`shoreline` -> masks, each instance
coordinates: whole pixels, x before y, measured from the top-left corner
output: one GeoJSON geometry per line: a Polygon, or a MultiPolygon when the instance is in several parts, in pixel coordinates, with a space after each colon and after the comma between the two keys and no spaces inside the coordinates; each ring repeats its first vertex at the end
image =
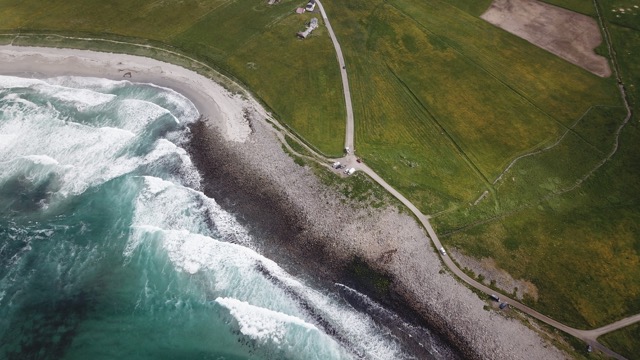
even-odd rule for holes
{"type": "Polygon", "coordinates": [[[459,348],[465,358],[488,358],[499,359],[564,358],[568,357],[520,322],[483,309],[486,303],[443,269],[424,231],[411,216],[399,214],[393,207],[378,210],[356,207],[334,189],[322,185],[309,168],[297,165],[283,150],[270,125],[265,122],[266,113],[255,100],[231,94],[221,86],[202,76],[181,67],[137,56],[66,49],[0,46],[0,74],[26,77],[85,76],[150,83],[175,90],[191,100],[205,120],[192,125],[192,138],[188,151],[202,175],[204,192],[247,224],[251,224],[252,230],[265,236],[261,251],[265,256],[292,260],[289,271],[298,267],[322,278],[328,283],[349,280],[348,269],[353,259],[360,259],[375,271],[391,277],[390,296],[394,310],[410,307],[405,316],[415,313],[459,348]],[[123,78],[124,72],[132,72],[131,78],[123,78]]]}

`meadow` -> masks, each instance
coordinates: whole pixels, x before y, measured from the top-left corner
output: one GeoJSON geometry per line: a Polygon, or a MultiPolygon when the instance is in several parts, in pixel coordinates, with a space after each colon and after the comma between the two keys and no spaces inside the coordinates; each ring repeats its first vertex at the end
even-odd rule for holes
{"type": "MultiPolygon", "coordinates": [[[[640,68],[633,54],[640,54],[640,27],[630,12],[620,17],[619,7],[632,8],[632,2],[606,1],[597,2],[615,50],[618,67],[634,115],[620,132],[619,147],[615,147],[616,130],[621,126],[627,111],[618,105],[595,105],[570,127],[571,131],[555,146],[534,156],[521,159],[495,184],[501,207],[497,212],[492,204],[481,204],[437,217],[435,221],[445,242],[479,258],[488,257],[495,259],[499,267],[508,271],[516,278],[530,279],[538,288],[539,300],[525,299],[525,301],[542,312],[575,327],[584,328],[598,327],[640,311],[640,173],[640,158],[637,145],[640,140],[638,124],[640,68]],[[598,168],[599,164],[612,153],[611,158],[598,168]],[[587,179],[583,178],[590,170],[596,169],[587,179]]],[[[628,355],[638,354],[636,330],[630,329],[605,336],[604,341],[614,349],[628,355]]],[[[551,3],[572,9],[578,2],[556,0],[551,3]]],[[[582,1],[576,11],[593,14],[596,8],[587,9],[582,1]]]]}
{"type": "MultiPolygon", "coordinates": [[[[477,258],[491,257],[500,268],[537,285],[539,299],[524,298],[526,303],[548,315],[580,329],[599,326],[640,311],[640,161],[637,145],[640,141],[637,115],[621,130],[618,149],[614,144],[626,114],[614,77],[602,79],[479,19],[491,1],[439,0],[422,1],[396,0],[352,0],[345,2],[323,1],[346,58],[355,115],[357,155],[428,215],[445,243],[477,258]]],[[[303,141],[327,155],[341,154],[345,125],[344,103],[335,52],[323,26],[302,42],[294,36],[313,15],[295,15],[292,9],[304,3],[287,0],[269,8],[263,0],[187,0],[183,2],[144,1],[130,2],[66,1],[0,0],[0,26],[4,32],[48,32],[150,43],[184,53],[206,63],[250,89],[279,120],[295,131],[303,141]]],[[[636,115],[640,98],[640,25],[638,11],[619,12],[619,8],[633,8],[631,0],[597,0],[616,52],[617,65],[636,115]]],[[[340,185],[333,176],[320,176],[327,184],[339,186],[346,195],[377,207],[390,200],[364,176],[355,176],[340,185]]],[[[30,36],[15,42],[114,49],[111,45],[30,36]]],[[[593,16],[597,13],[593,3],[574,0],[548,0],[552,4],[593,16]]],[[[633,332],[618,332],[607,337],[613,346],[625,346],[633,332]]],[[[611,57],[605,45],[597,52],[611,57]]],[[[186,60],[175,57],[166,60],[180,63],[186,60]]],[[[122,45],[123,52],[139,51],[122,45]]],[[[153,57],[168,55],[152,52],[153,57]]]]}

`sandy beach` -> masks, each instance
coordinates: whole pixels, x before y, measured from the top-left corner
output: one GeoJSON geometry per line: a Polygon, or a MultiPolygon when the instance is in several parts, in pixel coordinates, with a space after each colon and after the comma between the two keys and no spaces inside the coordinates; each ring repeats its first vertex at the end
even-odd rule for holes
{"type": "Polygon", "coordinates": [[[203,176],[203,191],[250,226],[252,231],[263,238],[261,252],[268,257],[287,260],[287,271],[316,275],[328,283],[349,283],[348,265],[356,258],[361,259],[377,271],[388,275],[392,280],[392,293],[380,300],[406,317],[419,316],[416,322],[425,322],[458,348],[465,359],[561,359],[569,357],[520,321],[517,314],[504,314],[496,308],[486,309],[487,303],[445,271],[426,234],[413,218],[393,208],[371,209],[344,198],[340,192],[323,184],[308,167],[299,166],[284,152],[272,126],[265,119],[268,115],[250,95],[234,95],[209,79],[181,67],[142,57],[80,50],[0,46],[0,74],[40,78],[59,76],[87,76],[147,83],[170,88],[192,100],[204,119],[192,126],[192,138],[188,151],[203,176]]]}

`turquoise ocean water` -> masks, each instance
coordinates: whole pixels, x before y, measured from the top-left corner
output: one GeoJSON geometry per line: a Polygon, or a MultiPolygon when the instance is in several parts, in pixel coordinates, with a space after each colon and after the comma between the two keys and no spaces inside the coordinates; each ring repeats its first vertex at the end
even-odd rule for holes
{"type": "MultiPolygon", "coordinates": [[[[328,291],[311,287],[290,275],[272,261],[254,251],[256,240],[228,213],[199,191],[201,178],[183,149],[187,136],[186,126],[197,119],[198,112],[190,101],[171,90],[144,84],[89,78],[63,77],[39,80],[0,76],[0,359],[412,359],[391,332],[328,291]]],[[[430,344],[433,358],[444,358],[442,349],[430,344]]]]}

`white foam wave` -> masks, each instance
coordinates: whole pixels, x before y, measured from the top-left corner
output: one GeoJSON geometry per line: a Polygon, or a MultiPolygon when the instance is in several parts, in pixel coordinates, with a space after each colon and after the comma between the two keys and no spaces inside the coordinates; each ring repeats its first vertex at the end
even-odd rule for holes
{"type": "Polygon", "coordinates": [[[77,88],[88,89],[104,93],[108,93],[116,89],[133,84],[126,80],[119,80],[119,81],[102,78],[88,77],[64,76],[59,77],[48,78],[44,80],[48,84],[71,88],[77,88]]]}
{"type": "Polygon", "coordinates": [[[279,344],[284,342],[288,327],[293,326],[298,327],[306,331],[320,332],[315,326],[297,317],[275,311],[252,305],[247,302],[232,298],[224,297],[219,297],[215,301],[229,310],[231,315],[237,320],[242,333],[255,339],[264,341],[269,340],[279,344]]]}
{"type": "Polygon", "coordinates": [[[0,134],[0,150],[3,150],[3,148],[7,148],[13,146],[18,136],[17,134],[0,134]]]}
{"type": "Polygon", "coordinates": [[[240,333],[254,340],[260,345],[267,345],[266,355],[275,358],[283,357],[288,358],[315,359],[345,359],[350,358],[344,349],[330,337],[311,324],[300,318],[250,304],[250,303],[227,297],[219,297],[214,301],[227,309],[238,325],[240,333]]]}
{"type": "Polygon", "coordinates": [[[58,161],[46,155],[29,155],[24,157],[24,158],[29,160],[36,164],[45,165],[58,165],[59,163],[58,161]]]}
{"type": "Polygon", "coordinates": [[[351,341],[353,351],[361,357],[368,359],[404,359],[407,357],[403,353],[400,345],[386,336],[387,330],[381,328],[367,315],[356,311],[349,306],[344,306],[339,304],[333,299],[313,289],[298,285],[296,291],[304,296],[321,313],[324,318],[329,320],[340,334],[351,341]]]}
{"type": "Polygon", "coordinates": [[[128,149],[137,141],[134,134],[126,130],[104,127],[99,129],[58,119],[51,119],[52,114],[48,109],[40,108],[38,113],[17,113],[12,117],[0,123],[0,134],[6,134],[7,143],[0,154],[0,161],[7,161],[32,155],[44,155],[57,160],[66,170],[63,174],[63,186],[60,190],[60,195],[65,196],[82,193],[90,186],[98,185],[116,177],[129,173],[142,166],[158,163],[163,159],[173,155],[172,161],[189,179],[190,183],[199,183],[199,176],[185,150],[162,138],[155,142],[148,153],[133,157],[128,149]]]}
{"type": "Polygon", "coordinates": [[[17,94],[13,93],[12,93],[5,96],[1,99],[0,100],[2,102],[10,102],[23,105],[29,108],[34,109],[38,107],[39,106],[30,101],[22,98],[17,94]]]}
{"type": "Polygon", "coordinates": [[[162,100],[163,104],[180,120],[185,123],[190,123],[198,119],[199,115],[200,115],[196,107],[190,99],[172,89],[152,84],[146,84],[152,87],[163,90],[162,92],[157,93],[157,97],[162,100]]]}
{"type": "Polygon", "coordinates": [[[33,88],[37,89],[42,93],[53,98],[73,105],[77,110],[82,111],[90,107],[105,104],[115,99],[117,95],[110,94],[106,94],[86,89],[68,88],[60,86],[47,84],[46,86],[34,86],[33,88]]]}
{"type": "Polygon", "coordinates": [[[306,301],[316,309],[318,314],[331,323],[335,330],[345,338],[352,342],[352,350],[357,353],[359,357],[370,359],[402,359],[406,358],[402,351],[400,345],[385,336],[386,331],[382,329],[367,315],[356,311],[352,308],[338,303],[333,298],[305,285],[285,272],[276,264],[272,262],[266,262],[265,266],[273,276],[306,301]]]}
{"type": "Polygon", "coordinates": [[[246,229],[239,224],[234,216],[223,210],[214,200],[209,198],[201,192],[154,177],[144,176],[145,186],[136,201],[133,224],[142,224],[155,226],[170,230],[187,230],[191,232],[204,234],[218,237],[227,241],[247,245],[251,243],[251,239],[246,229]],[[211,224],[215,226],[215,233],[212,233],[211,224]]]}
{"type": "Polygon", "coordinates": [[[152,102],[134,99],[126,99],[119,102],[116,108],[116,113],[117,125],[122,128],[139,134],[147,125],[164,116],[169,116],[175,124],[180,124],[179,120],[168,110],[152,102]]]}
{"type": "Polygon", "coordinates": [[[0,88],[23,88],[30,87],[35,85],[46,84],[44,81],[36,79],[25,78],[12,76],[0,75],[0,88]]]}
{"type": "Polygon", "coordinates": [[[208,270],[207,276],[213,277],[213,284],[215,291],[242,301],[249,301],[255,305],[301,318],[308,316],[297,301],[289,296],[292,291],[305,301],[306,306],[312,306],[316,314],[320,314],[337,331],[339,336],[347,341],[358,356],[367,359],[401,359],[405,358],[399,345],[385,336],[385,331],[377,326],[374,321],[365,314],[359,313],[350,307],[339,303],[334,299],[306,286],[288,274],[274,262],[248,248],[215,240],[209,237],[178,230],[166,230],[151,226],[140,226],[135,228],[128,251],[132,253],[133,249],[144,244],[144,232],[162,236],[162,244],[172,262],[179,270],[192,274],[208,270]],[[276,284],[264,277],[257,269],[258,264],[268,271],[280,284],[276,284]],[[282,288],[281,283],[287,287],[282,288]]]}
{"type": "Polygon", "coordinates": [[[143,176],[148,190],[151,194],[156,195],[170,187],[174,186],[174,184],[170,182],[156,177],[148,176],[143,176]]]}
{"type": "Polygon", "coordinates": [[[134,225],[124,252],[125,257],[131,259],[139,253],[156,253],[160,247],[174,266],[180,271],[189,274],[203,276],[209,287],[208,292],[252,302],[256,305],[300,317],[301,312],[284,291],[273,284],[255,268],[260,262],[272,262],[248,248],[239,245],[216,240],[207,236],[191,233],[185,230],[167,230],[151,225],[134,225]]]}
{"type": "Polygon", "coordinates": [[[63,76],[46,79],[46,83],[63,87],[87,89],[103,93],[110,93],[117,89],[129,86],[147,86],[161,91],[156,91],[153,97],[145,100],[159,103],[158,105],[170,111],[177,121],[188,123],[197,119],[199,115],[198,111],[190,99],[170,88],[160,86],[148,83],[134,83],[127,80],[122,80],[118,81],[101,78],[85,77],[67,77],[63,76]]]}
{"type": "Polygon", "coordinates": [[[9,179],[14,177],[19,174],[23,176],[25,180],[29,181],[33,183],[37,183],[47,178],[49,174],[56,173],[62,170],[64,170],[55,159],[45,155],[29,155],[4,162],[0,162],[0,184],[9,179]]]}

